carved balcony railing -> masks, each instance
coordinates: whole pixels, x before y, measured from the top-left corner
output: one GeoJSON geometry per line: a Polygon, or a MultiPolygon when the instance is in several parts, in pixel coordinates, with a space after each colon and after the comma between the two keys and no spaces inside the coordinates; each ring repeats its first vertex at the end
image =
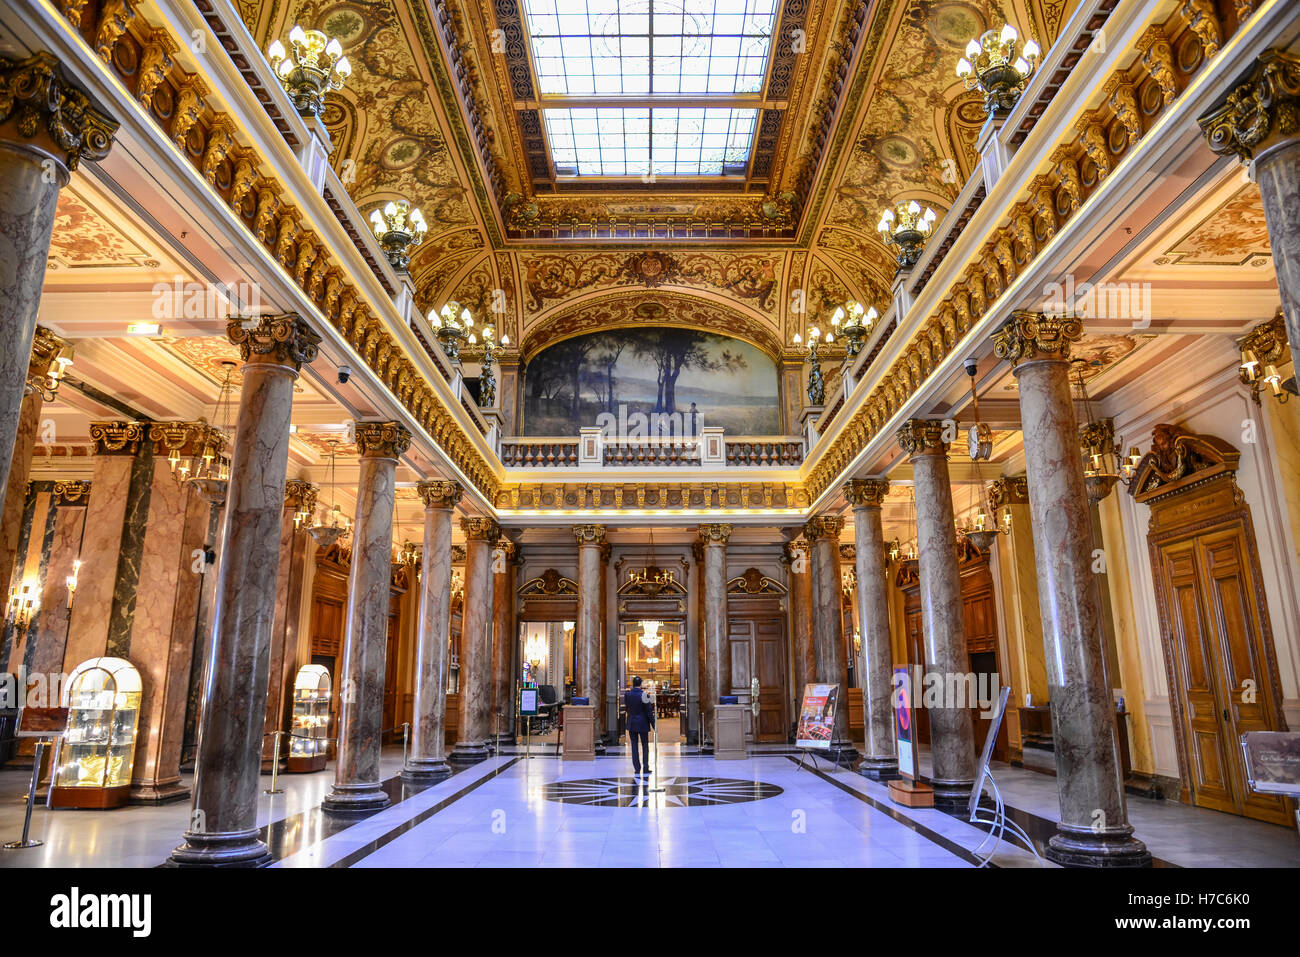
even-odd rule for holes
{"type": "Polygon", "coordinates": [[[726,462],[729,467],[797,467],[802,463],[804,455],[803,441],[798,437],[780,437],[776,438],[739,438],[726,440],[726,462]]]}
{"type": "Polygon", "coordinates": [[[569,439],[542,440],[510,439],[501,442],[501,456],[502,464],[507,467],[534,468],[557,468],[576,467],[578,463],[578,441],[569,439]]]}

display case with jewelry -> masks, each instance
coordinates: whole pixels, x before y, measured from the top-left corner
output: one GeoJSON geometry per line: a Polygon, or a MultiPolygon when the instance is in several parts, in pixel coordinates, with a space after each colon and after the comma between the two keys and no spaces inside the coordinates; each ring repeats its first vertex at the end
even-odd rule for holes
{"type": "Polygon", "coordinates": [[[291,772],[314,772],[325,769],[328,751],[330,719],[331,680],[329,670],[321,665],[309,664],[301,667],[295,680],[290,744],[287,770],[291,772]]]}
{"type": "Polygon", "coordinates": [[[134,757],[142,687],[140,675],[133,665],[121,658],[103,657],[84,661],[68,677],[62,697],[63,706],[69,709],[67,730],[57,748],[54,761],[56,771],[49,797],[49,806],[56,808],[112,808],[124,805],[128,798],[134,757]]]}

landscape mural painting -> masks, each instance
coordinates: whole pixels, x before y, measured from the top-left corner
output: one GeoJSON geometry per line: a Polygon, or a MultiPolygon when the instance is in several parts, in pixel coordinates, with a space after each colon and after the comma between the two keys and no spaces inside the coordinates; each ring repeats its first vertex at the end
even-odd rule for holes
{"type": "Polygon", "coordinates": [[[772,435],[781,433],[776,369],[772,358],[748,342],[713,333],[674,327],[609,330],[570,338],[544,349],[527,364],[524,374],[524,434],[535,436],[576,436],[581,427],[602,427],[609,437],[691,436],[704,427],[720,427],[731,435],[772,435]]]}

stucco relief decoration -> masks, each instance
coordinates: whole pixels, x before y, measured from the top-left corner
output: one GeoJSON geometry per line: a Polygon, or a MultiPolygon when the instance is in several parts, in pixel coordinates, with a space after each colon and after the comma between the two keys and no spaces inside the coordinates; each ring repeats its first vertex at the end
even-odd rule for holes
{"type": "Polygon", "coordinates": [[[1264,212],[1259,190],[1254,184],[1247,184],[1226,202],[1193,228],[1189,233],[1166,252],[1160,264],[1183,265],[1241,265],[1261,257],[1269,257],[1271,252],[1264,212]]]}
{"type": "Polygon", "coordinates": [[[703,287],[746,301],[759,309],[768,310],[776,305],[780,256],[710,253],[673,254],[648,252],[635,254],[537,255],[522,257],[527,308],[541,311],[549,300],[559,301],[584,291],[606,287],[636,285],[652,288],[668,285],[703,287]]]}
{"type": "Polygon", "coordinates": [[[49,258],[51,264],[71,268],[124,268],[159,265],[148,252],[133,241],[115,224],[110,216],[95,208],[90,200],[77,195],[70,188],[59,195],[50,247],[49,258]]]}

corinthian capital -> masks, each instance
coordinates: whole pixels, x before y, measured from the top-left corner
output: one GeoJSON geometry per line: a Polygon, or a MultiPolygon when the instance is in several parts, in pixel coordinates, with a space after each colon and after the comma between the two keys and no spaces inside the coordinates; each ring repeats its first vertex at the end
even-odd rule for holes
{"type": "Polygon", "coordinates": [[[1300,59],[1277,50],[1268,50],[1258,56],[1250,73],[1232,89],[1216,108],[1199,118],[1198,122],[1212,150],[1220,154],[1234,154],[1243,162],[1249,162],[1262,150],[1282,140],[1296,138],[1300,133],[1300,59]]]}
{"type": "Polygon", "coordinates": [[[0,57],[0,138],[12,136],[14,131],[24,140],[56,157],[70,171],[75,171],[82,160],[99,161],[107,156],[119,123],[91,104],[89,98],[66,79],[57,60],[50,53],[39,52],[23,60],[0,57]]]}
{"type": "Polygon", "coordinates": [[[586,524],[573,526],[573,531],[577,545],[605,545],[606,528],[601,525],[586,524]]]}
{"type": "Polygon", "coordinates": [[[940,420],[912,419],[904,423],[897,432],[897,438],[902,450],[910,456],[929,454],[946,454],[947,444],[943,439],[943,425],[940,420]]]}
{"type": "Polygon", "coordinates": [[[889,486],[888,480],[865,479],[852,479],[843,486],[843,492],[847,501],[853,506],[880,507],[887,493],[889,486]]]}
{"type": "Polygon", "coordinates": [[[355,422],[356,443],[359,455],[382,458],[398,458],[409,449],[412,438],[411,433],[399,423],[394,421],[382,421],[378,422],[355,422]]]}
{"type": "Polygon", "coordinates": [[[998,358],[1009,360],[1014,368],[1018,362],[1039,359],[1069,360],[1070,343],[1080,340],[1082,333],[1082,322],[1074,316],[1050,316],[1028,311],[1015,311],[1007,322],[991,336],[998,358]]]}
{"type": "Polygon", "coordinates": [[[699,541],[703,544],[726,544],[734,527],[729,524],[705,524],[698,527],[699,541]]]}
{"type": "Polygon", "coordinates": [[[227,322],[227,336],[239,349],[241,357],[245,363],[265,362],[292,366],[296,371],[316,358],[321,338],[301,317],[293,314],[275,317],[260,317],[255,325],[236,319],[227,322]]]}
{"type": "Polygon", "coordinates": [[[804,537],[810,542],[822,539],[837,541],[845,523],[840,515],[826,514],[821,514],[812,517],[804,526],[804,537]]]}
{"type": "Polygon", "coordinates": [[[500,536],[500,528],[497,522],[489,518],[477,517],[467,517],[461,519],[461,526],[467,540],[478,541],[495,542],[500,536]]]}
{"type": "Polygon", "coordinates": [[[421,499],[427,508],[442,508],[449,509],[454,508],[463,495],[463,489],[459,484],[451,481],[438,480],[422,482],[417,485],[417,491],[421,499]]]}

